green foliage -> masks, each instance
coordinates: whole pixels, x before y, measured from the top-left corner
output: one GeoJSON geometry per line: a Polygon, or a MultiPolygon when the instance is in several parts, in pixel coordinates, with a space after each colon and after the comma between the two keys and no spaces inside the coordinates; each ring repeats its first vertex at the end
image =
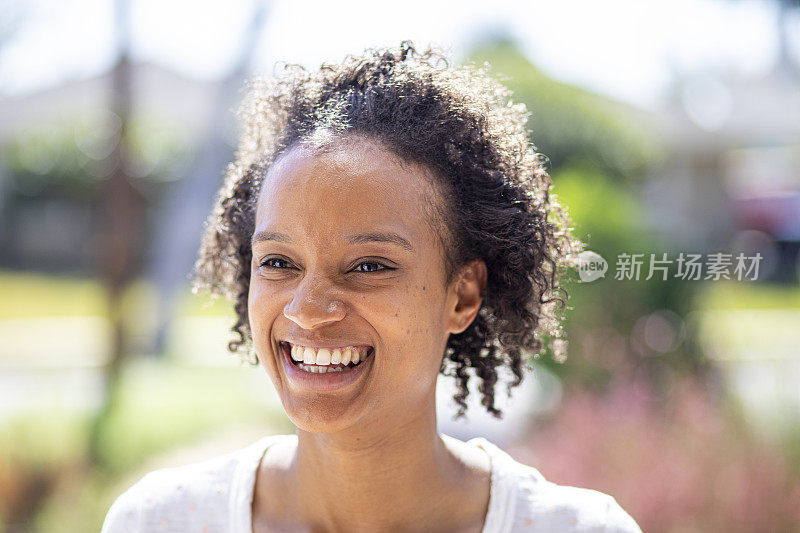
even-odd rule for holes
{"type": "Polygon", "coordinates": [[[553,192],[569,208],[575,234],[587,244],[587,249],[597,253],[608,262],[608,270],[604,278],[588,283],[579,283],[575,274],[567,285],[571,310],[566,327],[570,341],[569,356],[565,364],[560,364],[545,357],[540,361],[566,382],[596,390],[604,390],[622,366],[642,367],[659,388],[658,382],[669,382],[675,372],[690,373],[704,368],[705,361],[692,336],[679,318],[674,334],[685,338],[673,350],[663,354],[653,354],[634,336],[637,323],[654,313],[671,312],[670,316],[683,317],[691,310],[698,285],[670,277],[663,281],[659,275],[647,281],[646,261],[638,280],[614,280],[617,257],[621,254],[659,254],[666,250],[647,226],[645,213],[637,197],[635,186],[626,181],[615,180],[593,162],[576,156],[572,161],[553,174],[553,192]]]}
{"type": "Polygon", "coordinates": [[[109,483],[108,478],[95,472],[73,478],[70,484],[70,491],[58,490],[48,501],[42,510],[36,517],[31,531],[41,532],[78,533],[92,531],[99,531],[105,515],[116,497],[126,488],[131,485],[141,476],[137,473],[130,479],[125,479],[125,485],[119,488],[116,483],[109,483]]]}
{"type": "Polygon", "coordinates": [[[598,167],[585,160],[572,162],[553,174],[554,187],[553,192],[568,207],[576,236],[586,243],[587,249],[611,256],[624,251],[631,253],[636,252],[649,251],[652,239],[647,233],[642,224],[645,219],[640,203],[635,199],[635,191],[628,185],[616,182],[598,167]]]}
{"type": "MultiPolygon", "coordinates": [[[[604,278],[591,283],[576,283],[572,285],[573,305],[577,311],[593,304],[616,301],[621,297],[627,303],[618,302],[621,315],[615,318],[623,323],[638,318],[649,307],[667,304],[658,297],[658,283],[670,283],[659,281],[630,281],[614,280],[616,258],[620,253],[637,254],[647,254],[658,252],[658,244],[654,235],[647,229],[645,214],[630,185],[616,182],[597,167],[584,161],[568,165],[554,175],[554,191],[569,208],[576,235],[586,243],[586,249],[596,252],[608,261],[608,270],[604,278]]],[[[648,273],[643,269],[643,277],[648,273]]]]}
{"type": "Polygon", "coordinates": [[[80,468],[86,441],[87,418],[61,410],[26,413],[5,421],[0,429],[0,523],[6,523],[11,526],[26,522],[29,517],[36,514],[57,485],[73,471],[80,468]]]}
{"type": "Polygon", "coordinates": [[[749,283],[739,283],[732,281],[727,282],[721,281],[707,286],[703,292],[702,298],[698,303],[703,310],[747,309],[789,309],[800,310],[800,286],[788,286],[784,284],[749,283]]]}
{"type": "Polygon", "coordinates": [[[3,164],[9,175],[10,187],[11,192],[20,197],[63,197],[72,200],[84,201],[93,198],[103,172],[103,167],[101,161],[92,157],[92,153],[79,149],[82,139],[79,128],[70,125],[57,123],[44,125],[27,130],[12,138],[8,144],[2,147],[3,164]]]}
{"type": "MultiPolygon", "coordinates": [[[[102,184],[113,169],[112,153],[119,140],[121,126],[118,116],[108,112],[98,112],[94,114],[37,126],[19,133],[0,148],[4,166],[9,178],[10,202],[31,201],[35,198],[58,198],[84,204],[96,199],[102,184]]],[[[188,149],[176,131],[155,117],[134,116],[127,125],[123,164],[142,192],[149,195],[158,194],[160,182],[176,180],[186,168],[188,149]]]]}
{"type": "Polygon", "coordinates": [[[40,411],[27,413],[3,422],[0,434],[0,464],[28,465],[38,468],[46,468],[73,462],[80,458],[85,446],[85,435],[88,421],[85,417],[74,413],[59,410],[55,411],[40,411]]]}
{"type": "Polygon", "coordinates": [[[533,65],[520,51],[514,43],[499,41],[480,46],[469,55],[469,60],[477,64],[489,63],[494,74],[513,91],[515,101],[524,103],[532,115],[530,123],[533,133],[533,141],[537,148],[549,158],[553,171],[572,163],[576,157],[589,159],[611,177],[640,180],[647,169],[661,154],[657,140],[646,128],[646,118],[643,112],[549,78],[533,65]]]}

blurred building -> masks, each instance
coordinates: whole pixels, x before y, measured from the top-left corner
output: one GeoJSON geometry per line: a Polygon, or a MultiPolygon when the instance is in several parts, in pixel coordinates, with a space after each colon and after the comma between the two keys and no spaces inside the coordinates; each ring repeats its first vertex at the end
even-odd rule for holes
{"type": "MultiPolygon", "coordinates": [[[[109,111],[111,103],[112,72],[97,77],[76,81],[17,98],[0,100],[0,224],[0,266],[58,271],[85,272],[91,270],[96,251],[100,215],[96,192],[110,170],[106,161],[120,127],[119,118],[109,111]]],[[[152,197],[154,207],[165,185],[183,176],[189,166],[189,155],[207,136],[217,111],[220,82],[193,80],[152,64],[144,63],[131,66],[131,120],[135,135],[128,173],[140,182],[141,193],[152,197]]]]}
{"type": "Polygon", "coordinates": [[[751,78],[736,77],[722,72],[704,72],[678,78],[670,99],[656,115],[656,123],[664,133],[668,154],[660,170],[648,184],[647,195],[655,225],[675,248],[681,251],[761,253],[764,257],[760,278],[789,282],[796,281],[800,254],[800,70],[792,61],[785,47],[774,68],[764,76],[751,78]]]}

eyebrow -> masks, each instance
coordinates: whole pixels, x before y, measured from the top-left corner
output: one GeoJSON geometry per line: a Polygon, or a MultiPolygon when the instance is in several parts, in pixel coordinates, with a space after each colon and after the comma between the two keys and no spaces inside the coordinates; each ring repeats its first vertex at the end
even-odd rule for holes
{"type": "MultiPolygon", "coordinates": [[[[390,232],[370,232],[366,233],[362,233],[350,236],[347,242],[351,245],[371,243],[385,243],[397,245],[412,252],[414,251],[412,244],[406,239],[396,233],[390,232]]],[[[251,245],[262,242],[269,241],[273,241],[285,243],[291,243],[292,241],[288,235],[284,233],[269,231],[258,231],[252,238],[251,245]]]]}
{"type": "Polygon", "coordinates": [[[291,243],[291,238],[286,234],[277,232],[267,231],[259,231],[253,235],[251,242],[251,246],[261,242],[270,241],[274,241],[286,243],[291,243]]]}
{"type": "Polygon", "coordinates": [[[348,241],[348,244],[362,244],[376,242],[394,244],[413,252],[414,249],[410,242],[396,233],[388,232],[370,232],[368,233],[363,233],[351,236],[348,241]]]}

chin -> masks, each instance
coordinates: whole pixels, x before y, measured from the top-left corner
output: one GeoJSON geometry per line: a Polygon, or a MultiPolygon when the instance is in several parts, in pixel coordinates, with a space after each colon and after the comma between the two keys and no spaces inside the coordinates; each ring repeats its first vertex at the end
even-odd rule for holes
{"type": "Polygon", "coordinates": [[[303,400],[299,398],[289,398],[281,397],[282,403],[287,416],[297,428],[305,432],[321,434],[334,433],[350,428],[356,425],[359,417],[354,412],[353,405],[345,406],[338,402],[326,401],[322,398],[303,400]]]}

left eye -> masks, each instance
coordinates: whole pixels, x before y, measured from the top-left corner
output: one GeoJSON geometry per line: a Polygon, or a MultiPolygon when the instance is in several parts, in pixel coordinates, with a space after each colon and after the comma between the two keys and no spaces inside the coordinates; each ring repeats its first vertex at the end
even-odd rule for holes
{"type": "Polygon", "coordinates": [[[386,270],[389,268],[384,265],[380,263],[372,261],[365,261],[358,264],[353,270],[357,272],[374,272],[382,270],[386,270]]]}

